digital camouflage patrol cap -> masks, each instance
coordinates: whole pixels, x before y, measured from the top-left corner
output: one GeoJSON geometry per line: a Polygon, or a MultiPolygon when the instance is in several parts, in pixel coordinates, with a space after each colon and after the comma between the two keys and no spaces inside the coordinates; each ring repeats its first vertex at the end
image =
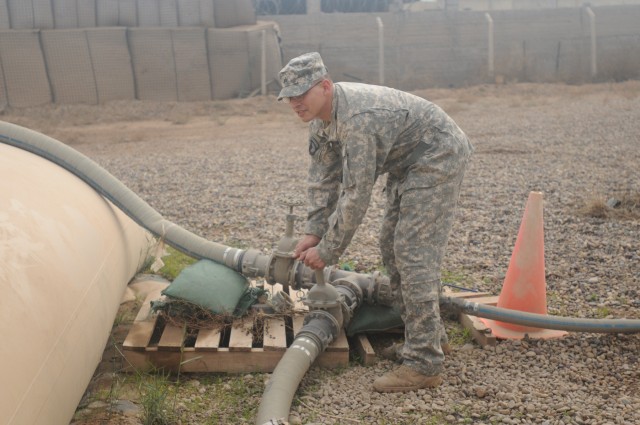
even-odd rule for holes
{"type": "Polygon", "coordinates": [[[279,77],[282,88],[278,96],[279,101],[285,98],[300,96],[309,90],[316,83],[328,74],[327,68],[324,65],[319,53],[315,52],[309,52],[290,60],[288,64],[280,71],[279,77]]]}

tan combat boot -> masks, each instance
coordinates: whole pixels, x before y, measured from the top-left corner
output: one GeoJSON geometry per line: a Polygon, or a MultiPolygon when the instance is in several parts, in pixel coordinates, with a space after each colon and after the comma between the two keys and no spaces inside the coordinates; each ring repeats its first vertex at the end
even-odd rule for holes
{"type": "Polygon", "coordinates": [[[438,375],[434,376],[428,376],[403,365],[395,369],[376,379],[373,385],[375,390],[379,392],[404,392],[413,391],[424,388],[434,388],[440,385],[443,381],[442,377],[438,375]]]}
{"type": "MultiPolygon", "coordinates": [[[[404,344],[402,343],[395,343],[390,346],[383,349],[380,353],[380,357],[384,359],[395,361],[400,361],[402,358],[401,354],[404,344]]],[[[444,343],[440,345],[442,350],[445,355],[451,355],[452,349],[449,343],[444,343]]]]}

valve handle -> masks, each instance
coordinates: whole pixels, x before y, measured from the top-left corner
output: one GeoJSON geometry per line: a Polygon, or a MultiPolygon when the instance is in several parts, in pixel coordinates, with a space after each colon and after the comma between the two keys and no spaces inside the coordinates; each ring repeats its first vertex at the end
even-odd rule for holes
{"type": "Polygon", "coordinates": [[[317,269],[316,271],[315,269],[316,284],[320,285],[324,285],[325,283],[324,274],[324,270],[322,269],[317,269]]]}
{"type": "Polygon", "coordinates": [[[300,197],[296,195],[285,194],[278,197],[277,200],[278,203],[289,208],[289,214],[293,214],[293,208],[297,206],[301,206],[305,204],[304,200],[300,197]]]}

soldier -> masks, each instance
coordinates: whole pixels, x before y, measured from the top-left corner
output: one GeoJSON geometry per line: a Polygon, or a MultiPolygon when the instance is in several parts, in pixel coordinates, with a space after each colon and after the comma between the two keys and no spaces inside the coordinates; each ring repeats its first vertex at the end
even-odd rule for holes
{"type": "MultiPolygon", "coordinates": [[[[447,341],[439,310],[440,269],[453,219],[463,175],[473,148],[466,136],[449,116],[438,106],[420,97],[391,88],[357,83],[333,83],[319,53],[311,52],[292,59],[279,73],[282,88],[277,99],[289,102],[293,110],[303,122],[309,122],[309,152],[312,157],[308,177],[309,210],[304,235],[295,248],[294,257],[316,270],[337,263],[364,217],[369,204],[374,184],[379,176],[387,173],[386,192],[387,200],[380,238],[381,254],[405,324],[405,343],[399,348],[402,365],[375,380],[374,389],[380,392],[402,392],[441,385],[444,356],[442,345],[447,341]]],[[[386,351],[393,353],[395,346],[386,351]]]]}

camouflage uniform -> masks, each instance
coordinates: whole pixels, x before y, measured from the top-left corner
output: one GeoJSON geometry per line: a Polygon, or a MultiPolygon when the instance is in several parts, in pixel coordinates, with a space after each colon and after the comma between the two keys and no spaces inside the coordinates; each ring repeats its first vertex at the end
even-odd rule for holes
{"type": "Polygon", "coordinates": [[[353,237],[367,210],[375,181],[380,175],[387,174],[386,194],[387,200],[380,238],[381,253],[399,302],[405,327],[404,364],[428,376],[441,373],[444,356],[440,345],[446,338],[439,311],[440,270],[464,172],[472,150],[469,140],[450,117],[438,106],[422,98],[390,88],[356,83],[334,83],[334,89],[331,122],[315,120],[310,123],[309,152],[311,156],[308,193],[310,205],[305,232],[323,237],[317,246],[319,255],[327,265],[336,264],[353,237]]]}

